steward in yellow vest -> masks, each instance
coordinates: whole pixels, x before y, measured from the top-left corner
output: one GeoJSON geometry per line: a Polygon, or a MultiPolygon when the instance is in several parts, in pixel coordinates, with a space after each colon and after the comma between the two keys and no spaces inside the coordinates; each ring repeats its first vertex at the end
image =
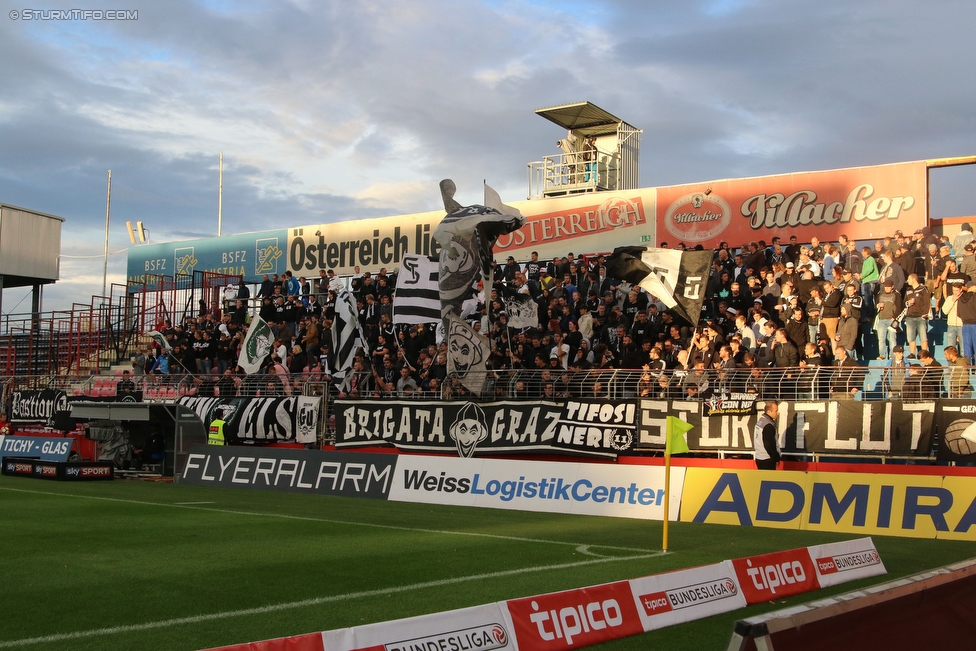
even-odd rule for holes
{"type": "Polygon", "coordinates": [[[220,418],[218,418],[211,422],[209,429],[208,442],[209,445],[218,445],[222,446],[226,444],[223,431],[225,421],[220,418]]]}

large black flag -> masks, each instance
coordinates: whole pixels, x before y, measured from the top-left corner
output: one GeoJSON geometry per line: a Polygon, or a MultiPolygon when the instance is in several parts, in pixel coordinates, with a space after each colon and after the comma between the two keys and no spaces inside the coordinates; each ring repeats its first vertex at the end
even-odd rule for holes
{"type": "Polygon", "coordinates": [[[607,275],[642,287],[693,325],[697,325],[700,315],[712,257],[712,251],[688,251],[643,247],[617,247],[606,261],[607,275]]]}

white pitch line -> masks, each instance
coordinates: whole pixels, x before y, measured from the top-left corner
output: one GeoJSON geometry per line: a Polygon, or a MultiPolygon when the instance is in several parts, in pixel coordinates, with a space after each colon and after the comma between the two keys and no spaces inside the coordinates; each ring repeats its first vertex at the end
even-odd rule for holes
{"type": "Polygon", "coordinates": [[[188,506],[208,504],[216,504],[212,501],[197,501],[195,502],[179,502],[173,503],[173,505],[180,506],[188,506]]]}
{"type": "Polygon", "coordinates": [[[246,609],[207,614],[129,625],[110,627],[13,640],[0,642],[0,649],[59,642],[91,637],[104,636],[200,623],[236,617],[257,615],[362,598],[393,594],[472,581],[531,573],[566,569],[602,563],[643,559],[664,555],[664,551],[626,557],[607,557],[590,560],[509,570],[430,581],[408,585],[313,598],[299,601],[282,603],[246,609]]]}
{"type": "Polygon", "coordinates": [[[443,530],[349,521],[274,513],[258,512],[191,506],[187,503],[165,503],[95,496],[0,487],[3,490],[60,497],[67,497],[153,506],[183,508],[194,510],[227,514],[274,518],[384,529],[399,531],[475,537],[524,542],[578,547],[582,546],[639,553],[654,553],[658,550],[599,544],[592,544],[541,539],[476,532],[443,530]]]}

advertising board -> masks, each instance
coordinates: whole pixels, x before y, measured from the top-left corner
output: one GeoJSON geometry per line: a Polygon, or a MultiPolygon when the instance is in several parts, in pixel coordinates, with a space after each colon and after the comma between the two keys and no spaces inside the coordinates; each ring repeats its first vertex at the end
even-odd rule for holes
{"type": "Polygon", "coordinates": [[[976,540],[976,477],[944,477],[940,476],[740,470],[688,468],[682,492],[681,521],[693,522],[898,536],[904,537],[976,540]]]}
{"type": "MultiPolygon", "coordinates": [[[[449,458],[400,455],[398,459],[389,499],[395,501],[456,505],[558,513],[567,513],[663,520],[664,469],[660,467],[604,464],[449,458]]],[[[677,519],[685,469],[672,468],[671,476],[670,520],[677,519]]]]}

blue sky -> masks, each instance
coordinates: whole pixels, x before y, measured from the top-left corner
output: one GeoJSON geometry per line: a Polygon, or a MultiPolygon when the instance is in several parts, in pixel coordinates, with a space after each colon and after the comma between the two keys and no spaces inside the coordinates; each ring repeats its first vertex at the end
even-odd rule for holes
{"type": "MultiPolygon", "coordinates": [[[[526,195],[525,164],[553,152],[560,130],[532,113],[540,107],[588,99],[642,129],[641,186],[976,154],[972,62],[976,60],[976,2],[944,2],[797,0],[640,1],[533,3],[494,1],[362,2],[176,2],[127,2],[119,8],[139,10],[138,21],[11,21],[9,11],[28,7],[6,1],[0,21],[0,201],[64,216],[62,282],[45,290],[45,307],[51,309],[101,288],[106,170],[113,169],[111,251],[129,246],[124,221],[145,221],[155,242],[216,234],[218,152],[224,152],[224,233],[439,209],[438,180],[454,177],[462,203],[478,202],[483,178],[510,201],[526,195]]],[[[936,209],[949,214],[976,214],[968,190],[936,209]]],[[[975,175],[945,175],[943,187],[971,187],[975,175]]],[[[110,259],[111,279],[123,280],[125,253],[110,259]]],[[[3,311],[11,311],[25,291],[5,290],[3,311]]],[[[74,8],[71,3],[51,2],[43,8],[74,8]]]]}

